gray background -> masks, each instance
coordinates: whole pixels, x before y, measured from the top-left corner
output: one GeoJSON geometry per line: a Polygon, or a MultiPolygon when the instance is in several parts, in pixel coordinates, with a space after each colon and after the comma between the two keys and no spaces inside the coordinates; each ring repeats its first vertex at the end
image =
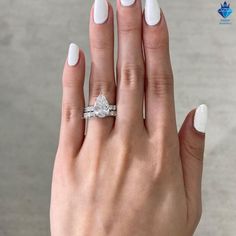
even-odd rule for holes
{"type": "MultiPolygon", "coordinates": [[[[85,51],[89,62],[88,28],[89,10],[93,1],[71,0],[0,0],[0,236],[43,236],[49,235],[49,225],[48,212],[49,208],[51,175],[58,138],[60,115],[61,87],[61,74],[69,43],[73,41],[79,44],[85,51]]],[[[231,18],[232,25],[220,25],[220,16],[216,13],[221,1],[209,0],[192,0],[168,1],[160,0],[169,24],[172,60],[175,77],[176,99],[176,107],[179,125],[189,110],[203,102],[209,105],[210,113],[207,139],[203,188],[204,213],[196,236],[236,236],[236,177],[235,173],[236,163],[236,135],[236,115],[235,111],[236,103],[236,82],[235,78],[236,70],[236,11],[231,18]]],[[[232,7],[236,9],[236,4],[232,1],[232,7]]],[[[89,63],[87,63],[87,73],[89,69],[89,63]]]]}

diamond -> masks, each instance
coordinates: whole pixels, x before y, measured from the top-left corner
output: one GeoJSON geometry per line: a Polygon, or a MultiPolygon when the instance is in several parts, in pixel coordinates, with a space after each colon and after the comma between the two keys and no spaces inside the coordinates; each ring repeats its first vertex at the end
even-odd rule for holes
{"type": "Polygon", "coordinates": [[[103,118],[109,115],[109,104],[105,96],[101,94],[96,98],[96,101],[94,107],[94,112],[97,117],[102,118],[103,118]]]}

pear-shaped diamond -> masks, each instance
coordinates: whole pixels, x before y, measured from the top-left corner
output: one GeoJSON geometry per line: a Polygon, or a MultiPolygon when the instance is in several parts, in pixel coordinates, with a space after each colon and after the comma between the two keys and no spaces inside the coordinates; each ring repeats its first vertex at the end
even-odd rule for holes
{"type": "Polygon", "coordinates": [[[105,96],[101,94],[96,98],[96,101],[94,107],[94,112],[97,117],[102,118],[103,118],[109,115],[109,104],[105,96]]]}

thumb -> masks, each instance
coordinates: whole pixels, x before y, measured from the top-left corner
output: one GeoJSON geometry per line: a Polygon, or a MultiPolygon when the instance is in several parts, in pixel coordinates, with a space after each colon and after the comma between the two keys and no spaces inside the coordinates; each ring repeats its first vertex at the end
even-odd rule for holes
{"type": "Polygon", "coordinates": [[[182,163],[186,194],[188,203],[189,215],[194,222],[192,223],[198,224],[201,216],[201,185],[203,164],[203,160],[205,137],[206,126],[207,122],[208,110],[207,106],[203,104],[199,106],[196,110],[191,111],[186,118],[179,133],[180,148],[180,152],[182,163]]]}

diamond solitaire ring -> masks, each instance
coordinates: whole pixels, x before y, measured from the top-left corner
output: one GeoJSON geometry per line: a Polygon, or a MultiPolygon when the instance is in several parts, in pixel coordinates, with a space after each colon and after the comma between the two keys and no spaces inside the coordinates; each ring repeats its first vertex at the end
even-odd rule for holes
{"type": "Polygon", "coordinates": [[[101,94],[96,98],[95,105],[93,106],[89,106],[85,108],[84,109],[83,119],[87,119],[95,117],[99,118],[112,117],[110,116],[115,117],[117,114],[117,109],[116,105],[110,105],[105,96],[101,94]]]}

